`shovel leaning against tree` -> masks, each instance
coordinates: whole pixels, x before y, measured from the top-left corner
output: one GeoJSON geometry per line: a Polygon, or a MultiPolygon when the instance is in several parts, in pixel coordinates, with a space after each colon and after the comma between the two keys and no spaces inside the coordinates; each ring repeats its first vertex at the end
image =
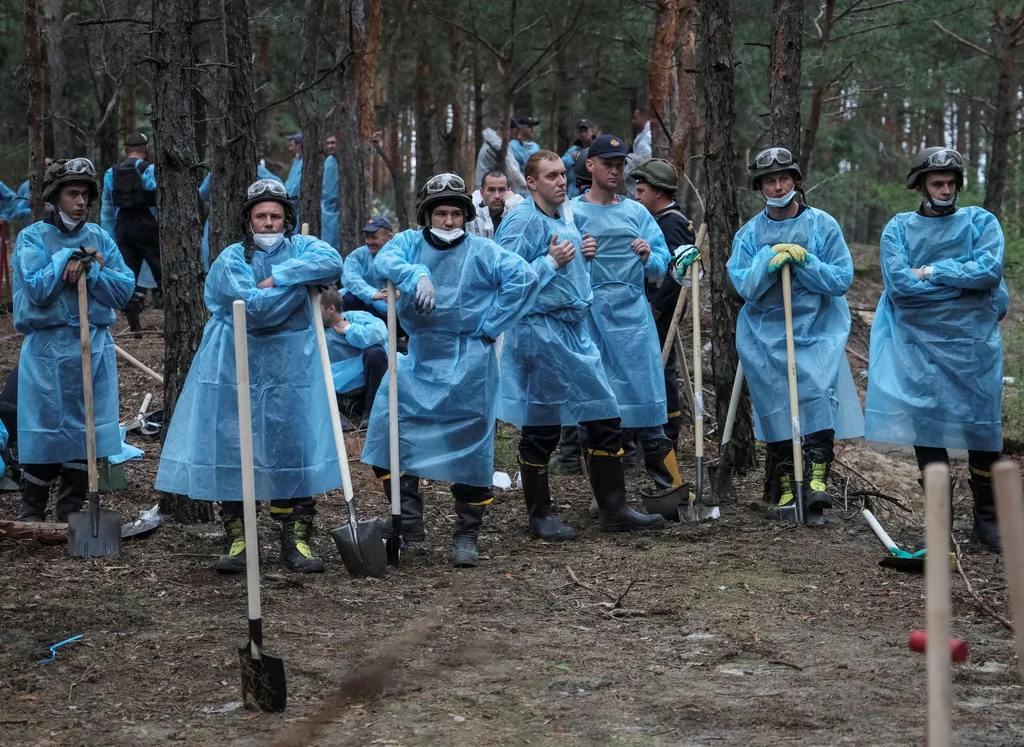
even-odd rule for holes
{"type": "Polygon", "coordinates": [[[84,271],[78,279],[78,299],[86,432],[86,440],[88,479],[87,510],[71,513],[68,517],[68,544],[69,554],[74,557],[99,557],[119,553],[121,549],[121,518],[117,512],[100,508],[99,497],[92,370],[91,336],[88,312],[87,277],[84,271]]]}

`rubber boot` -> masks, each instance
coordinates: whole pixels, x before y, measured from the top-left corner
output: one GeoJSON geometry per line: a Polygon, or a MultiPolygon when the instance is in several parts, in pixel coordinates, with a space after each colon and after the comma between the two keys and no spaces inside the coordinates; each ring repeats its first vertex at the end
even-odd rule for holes
{"type": "Polygon", "coordinates": [[[827,491],[827,483],[833,458],[833,450],[826,445],[804,448],[804,456],[805,468],[809,477],[806,495],[806,510],[813,512],[819,512],[832,507],[832,501],[827,491]]]}
{"type": "Polygon", "coordinates": [[[668,420],[664,428],[665,435],[671,442],[673,450],[678,449],[679,436],[683,422],[683,418],[681,412],[676,412],[669,415],[668,420]]]}
{"type": "Polygon", "coordinates": [[[658,490],[674,489],[682,486],[683,482],[679,470],[675,451],[672,446],[671,440],[667,438],[647,439],[642,444],[644,461],[647,474],[654,482],[658,490]]]}
{"type": "Polygon", "coordinates": [[[994,553],[1000,553],[1002,549],[1001,538],[998,525],[990,472],[987,476],[980,474],[971,469],[971,478],[968,482],[973,498],[973,519],[972,538],[994,553]]]}
{"type": "Polygon", "coordinates": [[[782,509],[791,509],[796,496],[795,487],[795,470],[792,458],[779,459],[778,457],[770,457],[766,459],[765,486],[763,499],[769,510],[769,518],[782,518],[782,509]]]}
{"type": "Polygon", "coordinates": [[[290,517],[281,519],[281,544],[280,563],[288,570],[298,573],[324,573],[325,567],[322,561],[313,555],[309,542],[313,533],[313,515],[297,515],[298,509],[290,517]]]}
{"type": "Polygon", "coordinates": [[[551,508],[551,501],[548,468],[545,466],[529,464],[520,459],[519,463],[524,495],[529,517],[529,531],[534,536],[547,541],[562,541],[571,540],[576,537],[576,530],[563,523],[551,508]]]}
{"type": "Polygon", "coordinates": [[[59,479],[59,486],[55,510],[57,522],[66,522],[68,515],[81,510],[86,500],[88,489],[88,474],[84,470],[64,468],[59,479]]]}
{"type": "Polygon", "coordinates": [[[583,441],[579,425],[563,426],[557,451],[550,461],[550,466],[566,474],[573,475],[582,474],[583,468],[582,461],[583,441]]]}
{"type": "Polygon", "coordinates": [[[638,465],[638,459],[636,435],[634,429],[624,428],[622,431],[622,444],[623,455],[621,456],[623,469],[627,471],[635,470],[638,465]]]}
{"type": "Polygon", "coordinates": [[[662,528],[665,520],[659,515],[654,516],[636,511],[627,505],[622,457],[597,455],[592,453],[589,458],[590,468],[590,480],[599,508],[599,527],[602,532],[618,532],[662,528]]]}
{"type": "MultiPolygon", "coordinates": [[[[402,534],[405,542],[425,542],[425,529],[423,517],[423,499],[419,491],[419,476],[405,474],[401,476],[399,484],[402,525],[402,534]]],[[[391,500],[391,477],[382,477],[381,482],[389,507],[391,500]]],[[[385,520],[386,529],[390,533],[392,525],[390,518],[385,520]]]]}
{"type": "Polygon", "coordinates": [[[764,471],[763,486],[762,503],[768,506],[773,506],[777,505],[778,499],[778,495],[776,475],[778,468],[778,459],[769,452],[766,455],[764,463],[764,471]]]}
{"type": "Polygon", "coordinates": [[[219,558],[214,565],[215,570],[222,573],[238,574],[246,570],[246,546],[244,520],[240,518],[234,518],[222,515],[223,527],[228,540],[228,548],[227,553],[219,558]]]}
{"type": "Polygon", "coordinates": [[[133,333],[133,337],[137,338],[141,336],[137,333],[141,332],[141,313],[143,309],[142,297],[137,294],[133,294],[132,298],[124,308],[125,317],[128,322],[130,331],[133,333]]]}
{"type": "Polygon", "coordinates": [[[49,481],[44,483],[36,482],[26,470],[23,474],[23,488],[19,513],[17,517],[17,521],[34,521],[39,522],[44,521],[51,488],[56,480],[49,481]]]}
{"type": "Polygon", "coordinates": [[[460,501],[455,501],[456,520],[453,533],[452,556],[452,562],[455,567],[477,567],[479,560],[479,551],[477,545],[479,531],[485,511],[485,506],[477,506],[460,501]]]}

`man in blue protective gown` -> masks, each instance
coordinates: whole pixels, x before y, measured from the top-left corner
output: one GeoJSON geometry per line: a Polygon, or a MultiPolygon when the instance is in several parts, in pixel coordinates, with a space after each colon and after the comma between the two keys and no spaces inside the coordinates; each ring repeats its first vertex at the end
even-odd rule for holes
{"type": "Polygon", "coordinates": [[[298,209],[303,163],[303,133],[294,133],[286,137],[289,152],[292,154],[293,159],[284,183],[296,211],[296,220],[298,220],[298,209]]]}
{"type": "Polygon", "coordinates": [[[387,318],[386,280],[375,265],[375,258],[382,247],[394,236],[391,222],[384,215],[375,215],[363,227],[364,244],[351,252],[346,259],[341,279],[344,291],[343,302],[343,311],[365,311],[386,322],[387,318]]]}
{"type": "Polygon", "coordinates": [[[44,521],[51,486],[60,481],[55,509],[58,522],[66,521],[68,514],[82,508],[88,489],[85,410],[77,283],[83,272],[87,278],[96,446],[97,458],[121,453],[117,367],[110,327],[116,322],[116,311],[130,301],[135,278],[124,262],[113,238],[97,224],[86,222],[91,205],[98,197],[95,168],[87,158],[56,161],[46,170],[42,198],[54,208],[45,219],[26,227],[18,236],[13,258],[13,293],[15,329],[25,335],[19,363],[17,440],[24,483],[19,520],[44,521]]]}
{"type": "Polygon", "coordinates": [[[321,228],[320,237],[334,248],[340,252],[339,178],[339,165],[336,157],[337,139],[336,135],[329,135],[325,140],[325,149],[326,157],[324,163],[322,182],[321,211],[321,228]]]}
{"type": "Polygon", "coordinates": [[[974,497],[972,538],[996,552],[1002,549],[992,490],[991,467],[1001,454],[1002,344],[998,322],[1006,315],[1009,298],[1003,278],[1004,238],[997,217],[979,207],[956,207],[957,193],[963,186],[966,172],[962,156],[952,148],[932,147],[921,150],[913,159],[906,184],[923,198],[918,211],[898,214],[886,226],[881,239],[881,264],[885,286],[872,324],[869,378],[866,402],[866,435],[869,440],[914,446],[920,469],[932,462],[949,463],[948,448],[969,450],[970,491],[974,497]]]}
{"type": "Polygon", "coordinates": [[[533,140],[534,127],[540,122],[528,114],[520,114],[515,117],[514,122],[516,132],[510,141],[508,147],[509,151],[513,153],[520,168],[525,169],[525,165],[529,157],[540,150],[540,145],[533,140]]]}
{"type": "Polygon", "coordinates": [[[752,166],[752,188],[766,200],[766,209],[746,223],[735,236],[728,266],[730,281],[745,302],[737,321],[736,344],[753,404],[756,436],[767,443],[765,474],[765,501],[786,508],[794,499],[795,481],[787,369],[786,334],[780,267],[791,264],[793,324],[805,478],[810,484],[804,496],[807,510],[816,513],[831,506],[827,485],[835,440],[863,436],[863,415],[845,352],[851,321],[845,295],[853,280],[853,262],[837,221],[825,212],[807,205],[799,186],[803,174],[788,149],[773,147],[758,153],[752,166]]]}
{"type": "MultiPolygon", "coordinates": [[[[210,225],[209,214],[204,224],[201,247],[204,265],[207,272],[209,272],[210,266],[210,250],[209,243],[210,225]]],[[[205,176],[199,188],[198,193],[200,199],[209,210],[212,196],[211,187],[211,176],[212,172],[208,172],[205,176]]],[[[279,177],[274,174],[261,163],[257,167],[257,179],[262,180],[267,179],[281,181],[279,177]]]]}
{"type": "Polygon", "coordinates": [[[582,254],[592,254],[597,246],[592,237],[583,238],[574,220],[574,203],[566,203],[566,169],[557,153],[541,150],[529,158],[525,173],[531,195],[502,221],[496,241],[528,261],[540,277],[541,291],[530,312],[506,333],[502,357],[500,418],[521,428],[519,459],[531,534],[545,540],[570,540],[577,532],[562,522],[551,508],[548,461],[559,440],[561,426],[579,423],[586,425],[591,484],[599,506],[600,528],[604,531],[629,531],[663,526],[663,517],[639,513],[627,506],[622,457],[619,407],[602,362],[601,353],[588,331],[586,317],[594,299],[589,268],[582,254]]]}
{"type": "Polygon", "coordinates": [[[581,119],[577,124],[577,139],[573,142],[562,156],[562,162],[565,167],[568,181],[567,188],[567,199],[573,199],[582,194],[574,179],[568,178],[573,172],[576,160],[580,151],[589,147],[594,139],[593,124],[587,119],[581,119]]]}
{"type": "Polygon", "coordinates": [[[359,311],[343,312],[340,294],[332,288],[321,292],[320,302],[335,388],[339,395],[355,392],[361,388],[363,393],[355,413],[363,418],[361,426],[365,427],[378,388],[387,371],[388,359],[385,346],[388,333],[386,323],[367,312],[359,311]]]}
{"type": "Polygon", "coordinates": [[[592,187],[572,203],[577,225],[596,240],[596,252],[584,252],[590,274],[594,300],[586,317],[587,330],[598,346],[610,386],[615,393],[622,429],[634,429],[643,450],[646,469],[658,491],[678,490],[682,485],[674,448],[664,429],[667,418],[666,387],[657,328],[646,295],[646,278],[665,274],[670,257],[663,233],[651,213],[642,204],[615,194],[621,184],[627,151],[624,142],[613,135],[603,135],[592,141],[585,164],[592,177],[592,187]]]}
{"type": "MultiPolygon", "coordinates": [[[[416,219],[423,229],[400,232],[376,255],[375,268],[400,290],[397,312],[409,337],[408,356],[399,360],[397,374],[403,527],[406,541],[423,541],[422,499],[418,492],[419,477],[451,482],[456,514],[451,562],[457,567],[476,567],[479,557],[477,538],[486,506],[493,500],[494,429],[499,391],[499,366],[494,344],[497,338],[531,308],[538,292],[538,276],[522,258],[505,251],[491,240],[467,234],[464,227],[475,218],[475,207],[461,176],[447,173],[430,177],[420,191],[416,219]]],[[[388,420],[388,381],[380,386],[372,411],[362,460],[373,466],[389,498],[393,474],[390,456],[388,420]]]]}
{"type": "Polygon", "coordinates": [[[276,180],[259,180],[249,187],[241,213],[243,240],[224,249],[212,265],[206,280],[205,302],[212,315],[174,411],[163,448],[156,484],[158,490],[221,503],[221,514],[230,547],[214,566],[219,572],[240,573],[246,568],[232,304],[236,299],[245,301],[248,336],[256,500],[271,501],[271,515],[281,521],[281,565],[298,573],[322,572],[324,567],[310,549],[317,494],[339,488],[342,484],[307,286],[330,284],[342,271],[341,255],[316,237],[293,235],[295,214],[284,186],[276,180]]]}

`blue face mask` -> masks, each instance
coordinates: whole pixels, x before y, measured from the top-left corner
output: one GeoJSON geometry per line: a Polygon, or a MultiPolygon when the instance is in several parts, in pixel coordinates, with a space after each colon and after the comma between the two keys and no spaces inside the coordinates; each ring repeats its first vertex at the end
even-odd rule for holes
{"type": "Polygon", "coordinates": [[[769,207],[779,208],[783,208],[789,205],[797,195],[795,187],[782,197],[778,198],[765,197],[766,203],[769,207]]]}

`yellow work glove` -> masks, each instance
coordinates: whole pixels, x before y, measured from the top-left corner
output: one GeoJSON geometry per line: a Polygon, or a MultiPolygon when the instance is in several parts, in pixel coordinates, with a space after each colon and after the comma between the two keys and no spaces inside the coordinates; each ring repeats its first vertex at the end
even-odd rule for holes
{"type": "Polygon", "coordinates": [[[794,261],[792,255],[784,251],[774,255],[769,262],[768,270],[771,273],[778,271],[783,265],[794,261]]]}
{"type": "Polygon", "coordinates": [[[809,253],[805,248],[799,245],[790,243],[783,243],[772,246],[772,251],[776,253],[788,253],[797,264],[803,264],[807,259],[809,253]]]}

